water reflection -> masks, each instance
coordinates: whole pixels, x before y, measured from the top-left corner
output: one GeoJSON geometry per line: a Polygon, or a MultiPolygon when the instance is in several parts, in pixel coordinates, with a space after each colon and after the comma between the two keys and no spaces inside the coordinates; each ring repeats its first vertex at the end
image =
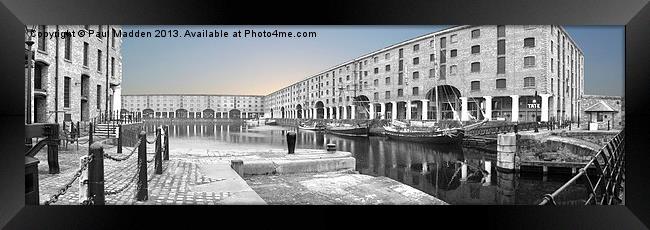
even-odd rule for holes
{"type": "MultiPolygon", "coordinates": [[[[496,170],[496,154],[457,146],[443,146],[430,144],[395,141],[381,137],[344,137],[286,127],[268,126],[255,127],[244,125],[202,123],[192,124],[170,124],[170,146],[186,144],[209,148],[224,148],[231,147],[262,150],[286,148],[286,131],[293,131],[297,132],[296,148],[311,148],[324,149],[327,143],[334,143],[339,150],[352,152],[356,160],[357,170],[363,174],[388,177],[430,194],[452,204],[538,204],[543,194],[549,193],[563,184],[570,176],[550,177],[535,175],[502,173],[496,170]]],[[[570,204],[582,202],[587,190],[582,186],[573,186],[561,199],[570,204]]],[[[157,124],[146,125],[147,132],[153,133],[157,124]]]]}

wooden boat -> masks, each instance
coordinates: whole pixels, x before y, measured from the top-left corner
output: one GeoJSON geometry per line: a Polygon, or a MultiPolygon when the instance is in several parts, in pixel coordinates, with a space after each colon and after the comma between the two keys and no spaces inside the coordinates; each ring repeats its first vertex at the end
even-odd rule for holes
{"type": "Polygon", "coordinates": [[[464,130],[461,128],[457,128],[437,130],[420,130],[406,129],[396,128],[393,126],[385,126],[384,129],[385,129],[384,134],[389,138],[397,140],[401,140],[415,142],[419,142],[441,144],[456,144],[461,143],[464,135],[464,130]]]}
{"type": "Polygon", "coordinates": [[[267,120],[265,124],[268,125],[278,125],[277,121],[272,119],[268,120],[267,120]]]}
{"type": "Polygon", "coordinates": [[[325,130],[325,126],[321,124],[317,124],[309,125],[302,123],[304,124],[299,124],[298,127],[299,129],[304,130],[317,131],[321,131],[325,130]]]}
{"type": "Polygon", "coordinates": [[[358,125],[354,126],[350,125],[349,126],[343,125],[341,126],[327,126],[326,130],[331,133],[334,134],[346,136],[354,136],[367,137],[369,133],[369,126],[365,125],[358,125]]]}

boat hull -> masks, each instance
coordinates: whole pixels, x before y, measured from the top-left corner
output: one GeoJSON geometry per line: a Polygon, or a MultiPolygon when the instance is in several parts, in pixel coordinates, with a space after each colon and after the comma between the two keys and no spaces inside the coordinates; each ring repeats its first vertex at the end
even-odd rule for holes
{"type": "Polygon", "coordinates": [[[414,142],[426,143],[445,144],[457,144],[461,143],[464,135],[464,132],[461,130],[455,130],[444,132],[409,132],[397,131],[385,130],[384,134],[391,139],[407,141],[414,142]]]}
{"type": "Polygon", "coordinates": [[[322,127],[307,127],[299,126],[297,127],[301,130],[316,131],[322,131],[326,129],[322,127]]]}
{"type": "Polygon", "coordinates": [[[363,137],[367,137],[369,133],[369,128],[367,127],[331,127],[326,129],[329,132],[336,135],[351,136],[363,137]]]}

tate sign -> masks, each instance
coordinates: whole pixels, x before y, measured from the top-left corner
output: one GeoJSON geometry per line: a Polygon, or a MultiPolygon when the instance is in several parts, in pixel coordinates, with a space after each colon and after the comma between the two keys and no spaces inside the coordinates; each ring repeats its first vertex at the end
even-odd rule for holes
{"type": "Polygon", "coordinates": [[[539,109],[541,108],[540,104],[536,103],[532,104],[527,104],[527,107],[530,109],[539,109]]]}

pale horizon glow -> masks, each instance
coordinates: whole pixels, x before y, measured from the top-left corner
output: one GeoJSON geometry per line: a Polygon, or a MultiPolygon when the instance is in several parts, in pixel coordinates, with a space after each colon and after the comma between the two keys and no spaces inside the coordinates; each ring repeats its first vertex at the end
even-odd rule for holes
{"type": "MultiPolygon", "coordinates": [[[[317,38],[124,38],[122,49],[123,75],[122,94],[207,94],[240,95],[266,95],[352,59],[397,43],[450,27],[451,26],[123,26],[123,31],[164,29],[221,30],[232,32],[240,29],[317,32],[317,38]]],[[[624,28],[620,26],[569,26],[565,28],[585,54],[585,94],[623,96],[624,68],[624,28]]]]}

